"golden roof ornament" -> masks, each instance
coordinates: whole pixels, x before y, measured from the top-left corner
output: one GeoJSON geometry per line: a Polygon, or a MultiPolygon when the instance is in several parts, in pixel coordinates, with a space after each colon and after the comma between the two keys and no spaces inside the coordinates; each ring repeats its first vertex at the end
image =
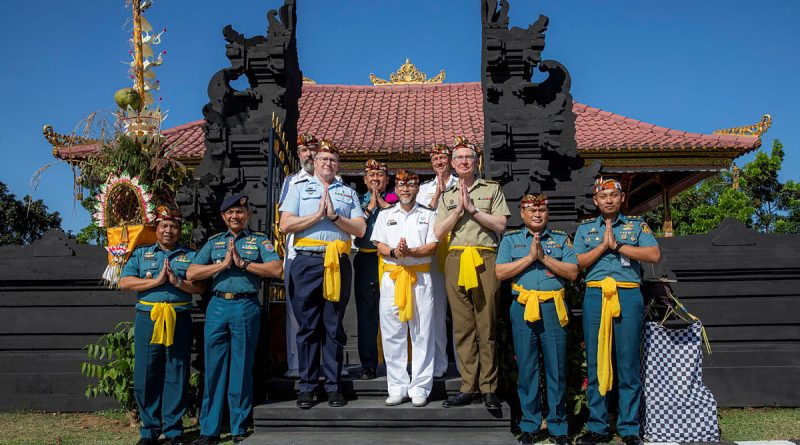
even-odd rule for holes
{"type": "Polygon", "coordinates": [[[721,135],[725,134],[730,135],[755,136],[759,137],[765,133],[770,127],[772,122],[772,118],[769,114],[765,114],[762,118],[760,122],[752,125],[715,130],[713,134],[721,135]]]}
{"type": "Polygon", "coordinates": [[[443,83],[445,76],[445,71],[441,70],[439,74],[428,80],[426,74],[418,70],[416,66],[412,64],[408,58],[407,58],[404,64],[394,73],[390,73],[390,80],[381,79],[371,73],[369,77],[372,84],[378,86],[404,84],[432,84],[443,83]]]}

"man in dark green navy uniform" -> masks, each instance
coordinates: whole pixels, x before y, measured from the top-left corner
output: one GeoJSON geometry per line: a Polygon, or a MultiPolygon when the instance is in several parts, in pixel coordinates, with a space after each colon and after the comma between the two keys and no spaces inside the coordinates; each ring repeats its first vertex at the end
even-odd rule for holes
{"type": "Polygon", "coordinates": [[[577,261],[568,236],[564,232],[547,228],[549,218],[548,201],[545,195],[528,194],[522,198],[520,206],[521,215],[526,227],[521,230],[510,231],[505,234],[500,244],[495,272],[499,280],[513,278],[512,294],[516,297],[510,308],[510,313],[515,351],[519,371],[517,383],[522,415],[520,426],[522,433],[518,438],[519,443],[525,445],[532,444],[538,435],[542,419],[539,366],[540,350],[544,364],[548,406],[547,427],[551,440],[558,445],[572,445],[568,435],[565,407],[567,358],[566,354],[568,313],[565,302],[564,279],[574,280],[578,273],[577,261]]]}
{"type": "Polygon", "coordinates": [[[212,236],[196,256],[187,273],[188,277],[195,280],[213,278],[213,296],[207,308],[204,332],[205,373],[204,377],[205,389],[200,417],[201,437],[194,441],[192,445],[205,445],[217,442],[222,427],[223,409],[227,398],[230,422],[230,431],[235,444],[243,441],[247,433],[246,423],[252,408],[253,361],[259,331],[260,311],[258,294],[262,277],[279,277],[282,272],[282,263],[273,246],[265,234],[248,230],[250,214],[247,196],[235,195],[225,199],[220,208],[222,218],[228,228],[226,232],[212,236]]]}
{"type": "Polygon", "coordinates": [[[122,271],[120,283],[120,289],[137,291],[136,315],[134,329],[134,394],[141,418],[140,439],[137,445],[155,445],[160,434],[165,434],[166,444],[177,445],[182,443],[182,419],[187,407],[187,384],[190,370],[191,330],[190,310],[192,303],[192,294],[200,294],[206,289],[202,284],[186,280],[186,271],[195,255],[193,251],[178,244],[181,231],[181,216],[179,211],[160,205],[156,213],[156,244],[136,248],[122,271]]]}
{"type": "Polygon", "coordinates": [[[580,267],[586,270],[586,289],[583,305],[583,326],[587,359],[589,414],[586,426],[587,432],[576,440],[579,445],[592,445],[609,441],[611,437],[609,429],[606,394],[612,388],[614,369],[617,375],[619,392],[617,431],[627,445],[641,445],[639,414],[641,391],[640,364],[640,352],[643,317],[643,298],[639,288],[641,283],[641,262],[656,263],[660,260],[660,251],[656,240],[647,224],[639,217],[624,216],[620,212],[625,196],[618,181],[600,177],[595,183],[593,200],[601,215],[581,224],[575,233],[574,246],[580,267]],[[612,352],[615,365],[612,369],[612,352]]]}

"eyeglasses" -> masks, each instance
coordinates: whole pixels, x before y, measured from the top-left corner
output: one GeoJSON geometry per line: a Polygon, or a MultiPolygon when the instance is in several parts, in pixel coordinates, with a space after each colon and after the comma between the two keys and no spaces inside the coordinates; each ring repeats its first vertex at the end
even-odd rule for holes
{"type": "Polygon", "coordinates": [[[453,159],[458,162],[470,161],[474,161],[475,160],[475,156],[457,156],[453,158],[453,159]]]}
{"type": "Polygon", "coordinates": [[[413,188],[418,187],[419,183],[415,181],[407,181],[409,182],[403,181],[396,181],[396,188],[413,188]]]}
{"type": "Polygon", "coordinates": [[[328,163],[335,164],[339,162],[340,161],[336,158],[332,157],[316,157],[315,160],[319,161],[324,164],[324,163],[328,163]]]}

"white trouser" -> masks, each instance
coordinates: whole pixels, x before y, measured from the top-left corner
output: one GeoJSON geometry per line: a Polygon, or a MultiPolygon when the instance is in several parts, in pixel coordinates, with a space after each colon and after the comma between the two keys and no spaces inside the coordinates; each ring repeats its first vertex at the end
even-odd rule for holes
{"type": "Polygon", "coordinates": [[[446,321],[447,305],[447,297],[445,289],[445,278],[443,273],[438,270],[437,258],[435,255],[432,259],[431,270],[432,289],[433,295],[433,332],[435,343],[434,370],[434,375],[441,375],[446,373],[448,368],[447,343],[446,321]]]}
{"type": "Polygon", "coordinates": [[[412,290],[413,306],[413,317],[407,322],[399,322],[399,308],[394,304],[395,296],[395,284],[387,271],[383,276],[380,287],[380,322],[383,352],[387,373],[388,394],[392,396],[429,397],[433,383],[435,343],[432,328],[432,320],[434,307],[430,273],[417,273],[417,282],[412,290]],[[407,371],[408,355],[408,344],[407,340],[409,332],[411,337],[412,356],[411,377],[407,371]]]}

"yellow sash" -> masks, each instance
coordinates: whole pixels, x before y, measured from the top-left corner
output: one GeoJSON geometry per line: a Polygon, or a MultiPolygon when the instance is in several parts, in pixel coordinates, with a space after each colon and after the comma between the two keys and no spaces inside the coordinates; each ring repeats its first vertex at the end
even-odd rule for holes
{"type": "MultiPolygon", "coordinates": [[[[295,241],[295,247],[310,247],[325,246],[324,263],[323,297],[327,300],[333,302],[340,302],[341,282],[340,267],[339,256],[345,254],[349,254],[351,246],[351,242],[338,240],[330,242],[307,238],[300,238],[295,241]]],[[[347,283],[348,287],[351,284],[347,283]]]]}
{"type": "Polygon", "coordinates": [[[495,251],[494,247],[470,246],[449,246],[449,251],[459,250],[463,251],[461,255],[460,262],[458,285],[464,288],[467,292],[473,288],[477,288],[479,284],[478,279],[477,267],[484,264],[483,260],[479,252],[481,250],[495,251]]]}
{"type": "Polygon", "coordinates": [[[167,347],[172,346],[174,339],[174,335],[176,320],[176,312],[174,307],[179,306],[186,306],[191,304],[190,302],[174,303],[163,302],[153,303],[140,300],[139,303],[148,306],[152,306],[150,313],[150,319],[155,322],[150,344],[162,344],[167,347]]]}
{"type": "Polygon", "coordinates": [[[430,263],[408,266],[385,263],[385,271],[390,273],[390,277],[395,283],[395,304],[399,309],[399,318],[401,322],[407,322],[413,318],[413,287],[417,281],[416,273],[421,273],[430,272],[430,263]]]}
{"type": "Polygon", "coordinates": [[[586,283],[587,287],[602,288],[602,296],[601,317],[598,338],[597,365],[598,389],[601,396],[605,396],[606,392],[611,389],[613,383],[612,350],[612,342],[613,334],[612,319],[620,316],[621,311],[618,288],[630,289],[639,287],[640,285],[634,282],[619,282],[611,277],[607,277],[599,281],[589,281],[586,283]]]}
{"type": "Polygon", "coordinates": [[[540,307],[539,303],[551,300],[554,301],[560,324],[563,327],[567,325],[569,319],[564,299],[565,293],[565,289],[547,291],[533,290],[528,290],[519,285],[514,282],[512,289],[518,291],[519,295],[516,301],[525,306],[524,316],[524,320],[530,322],[535,322],[541,319],[540,307]]]}

